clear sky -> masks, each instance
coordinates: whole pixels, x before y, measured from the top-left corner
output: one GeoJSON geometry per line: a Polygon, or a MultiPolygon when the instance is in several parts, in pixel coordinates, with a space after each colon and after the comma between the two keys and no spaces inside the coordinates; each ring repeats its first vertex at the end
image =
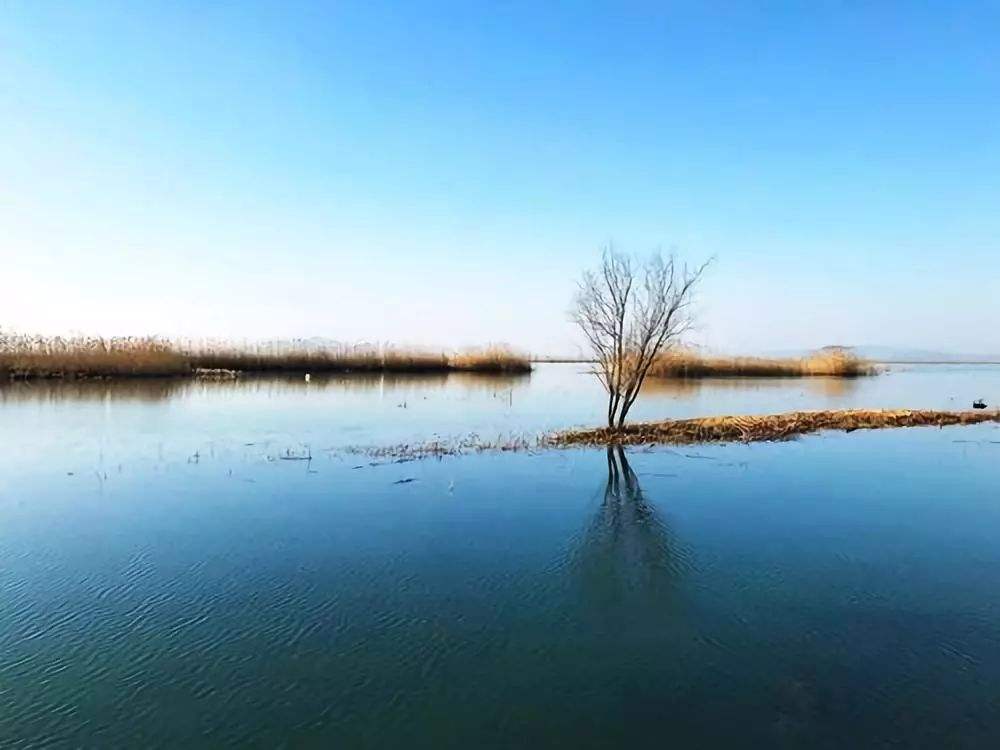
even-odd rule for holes
{"type": "Polygon", "coordinates": [[[1000,351],[1000,123],[1000,5],[950,2],[736,2],[646,3],[115,2],[0,0],[0,326],[33,331],[260,337],[299,335],[449,346],[501,340],[538,351],[571,351],[574,334],[566,315],[576,277],[609,238],[627,250],[674,249],[690,260],[718,256],[700,296],[697,342],[725,350],[766,350],[840,343],[872,343],[978,352],[1000,351]]]}

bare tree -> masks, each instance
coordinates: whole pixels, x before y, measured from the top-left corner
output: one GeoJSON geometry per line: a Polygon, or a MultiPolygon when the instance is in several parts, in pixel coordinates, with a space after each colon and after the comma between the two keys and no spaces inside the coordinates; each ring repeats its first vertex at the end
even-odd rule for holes
{"type": "Polygon", "coordinates": [[[607,419],[609,428],[621,429],[649,370],[657,356],[673,347],[692,324],[690,312],[694,291],[710,261],[692,270],[685,265],[679,267],[672,255],[666,259],[658,252],[643,261],[618,252],[610,244],[604,251],[601,269],[584,273],[579,283],[572,315],[588,342],[596,361],[595,372],[608,393],[607,419]]]}

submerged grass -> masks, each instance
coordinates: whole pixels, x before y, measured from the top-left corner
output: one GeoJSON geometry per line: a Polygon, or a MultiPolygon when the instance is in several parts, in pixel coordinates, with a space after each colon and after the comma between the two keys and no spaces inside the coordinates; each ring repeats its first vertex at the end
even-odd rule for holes
{"type": "Polygon", "coordinates": [[[494,439],[485,439],[476,434],[472,434],[462,437],[447,439],[440,438],[425,442],[403,443],[385,446],[350,446],[340,451],[349,455],[361,455],[374,459],[371,462],[353,467],[376,466],[388,463],[404,463],[417,460],[480,453],[530,452],[536,449],[548,447],[547,436],[501,435],[494,439]]]}
{"type": "Polygon", "coordinates": [[[762,416],[723,416],[632,424],[618,430],[599,428],[565,431],[549,436],[550,443],[557,446],[588,445],[689,444],[698,443],[780,441],[823,430],[843,430],[847,432],[862,429],[878,429],[923,426],[965,425],[1000,421],[1000,411],[868,410],[840,410],[836,411],[804,411],[762,416]]]}
{"type": "Polygon", "coordinates": [[[504,346],[492,346],[453,354],[388,346],[321,344],[305,341],[295,341],[238,345],[224,342],[183,344],[154,337],[48,337],[5,334],[0,331],[0,379],[87,379],[109,377],[164,377],[184,375],[211,376],[222,373],[227,378],[240,373],[330,373],[352,372],[391,373],[434,373],[459,372],[516,374],[531,372],[529,357],[504,346]]]}
{"type": "Polygon", "coordinates": [[[819,376],[854,377],[877,374],[877,368],[871,363],[844,349],[824,350],[804,358],[775,358],[707,356],[685,348],[666,353],[657,359],[649,371],[649,376],[669,378],[736,377],[796,377],[819,376]]]}

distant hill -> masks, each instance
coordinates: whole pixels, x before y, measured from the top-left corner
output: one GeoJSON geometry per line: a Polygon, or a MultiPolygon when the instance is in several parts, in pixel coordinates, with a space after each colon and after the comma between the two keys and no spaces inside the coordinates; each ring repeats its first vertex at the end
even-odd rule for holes
{"type": "MultiPolygon", "coordinates": [[[[859,345],[855,346],[838,345],[820,348],[831,349],[837,348],[850,351],[863,358],[878,362],[923,363],[1000,363],[1000,354],[976,354],[880,345],[859,345]]],[[[768,352],[765,356],[788,357],[800,357],[808,355],[818,350],[784,350],[768,352]]]]}
{"type": "Polygon", "coordinates": [[[876,361],[889,362],[954,362],[975,363],[1000,362],[1000,354],[975,354],[885,346],[877,346],[876,345],[850,347],[851,351],[864,358],[876,361]]]}

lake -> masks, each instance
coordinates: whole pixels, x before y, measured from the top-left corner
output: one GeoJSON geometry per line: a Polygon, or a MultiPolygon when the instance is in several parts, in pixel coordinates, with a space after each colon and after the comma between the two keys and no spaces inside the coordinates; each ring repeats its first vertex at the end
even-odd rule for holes
{"type": "MultiPolygon", "coordinates": [[[[0,393],[0,746],[502,747],[993,747],[1000,727],[1000,432],[997,425],[816,434],[794,442],[613,451],[582,449],[463,456],[397,463],[344,450],[445,438],[521,435],[601,422],[602,393],[584,366],[551,364],[526,377],[440,376],[351,376],[210,383],[180,381],[11,384],[0,393]]],[[[968,409],[974,397],[1000,404],[1000,366],[925,366],[854,380],[721,380],[651,384],[633,410],[636,419],[858,407],[968,409]]]]}

